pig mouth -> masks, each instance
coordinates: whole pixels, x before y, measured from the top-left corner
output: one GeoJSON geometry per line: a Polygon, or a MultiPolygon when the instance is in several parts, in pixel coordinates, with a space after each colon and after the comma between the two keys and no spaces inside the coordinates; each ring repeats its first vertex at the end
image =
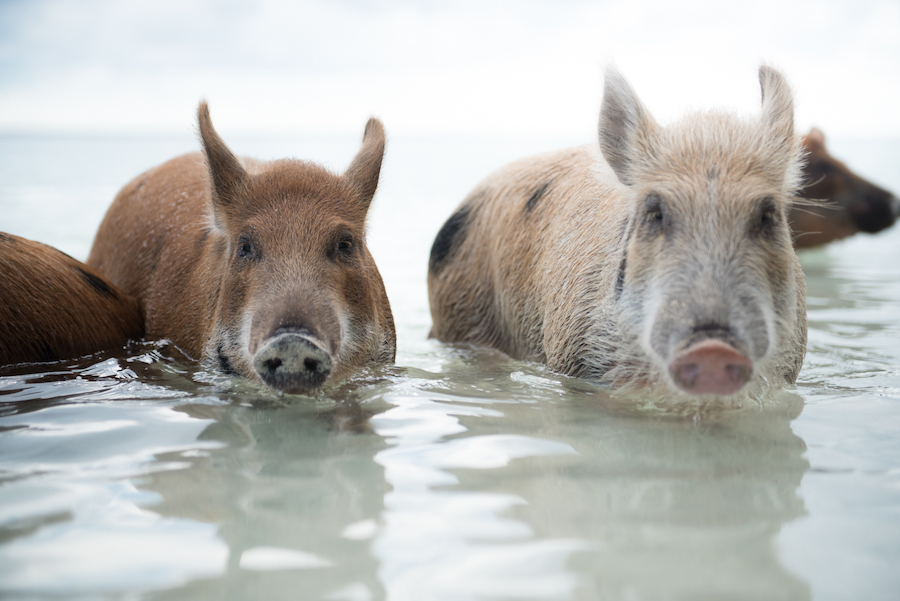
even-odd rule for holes
{"type": "Polygon", "coordinates": [[[265,384],[272,388],[286,393],[299,394],[312,392],[324,384],[332,372],[333,362],[330,353],[324,348],[324,344],[306,330],[280,329],[264,343],[254,356],[253,363],[254,369],[265,384]]]}
{"type": "Polygon", "coordinates": [[[694,395],[710,394],[726,396],[738,393],[750,379],[753,373],[753,362],[733,345],[719,338],[707,338],[690,344],[677,354],[669,367],[669,373],[677,387],[687,393],[694,395]]]}

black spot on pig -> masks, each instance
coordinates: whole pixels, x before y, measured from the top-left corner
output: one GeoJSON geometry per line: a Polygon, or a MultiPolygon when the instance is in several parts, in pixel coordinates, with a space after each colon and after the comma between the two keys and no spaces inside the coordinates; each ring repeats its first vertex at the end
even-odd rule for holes
{"type": "Polygon", "coordinates": [[[431,249],[429,264],[429,270],[433,273],[439,272],[445,265],[455,250],[462,244],[466,237],[468,228],[477,205],[474,199],[460,208],[447,220],[438,233],[431,249]]]}
{"type": "Polygon", "coordinates": [[[103,280],[82,268],[78,267],[77,269],[79,276],[99,294],[105,296],[112,298],[117,298],[115,291],[103,280]]]}
{"type": "Polygon", "coordinates": [[[524,207],[526,215],[532,212],[546,192],[552,182],[550,181],[544,182],[536,188],[526,202],[524,207]]]}

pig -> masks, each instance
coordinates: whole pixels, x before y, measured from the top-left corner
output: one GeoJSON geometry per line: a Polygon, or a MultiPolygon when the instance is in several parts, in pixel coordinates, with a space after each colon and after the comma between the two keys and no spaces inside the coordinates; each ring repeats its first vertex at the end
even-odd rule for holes
{"type": "Polygon", "coordinates": [[[817,128],[813,128],[802,140],[808,154],[805,172],[805,185],[799,192],[800,197],[820,202],[806,202],[795,204],[789,215],[789,221],[795,234],[795,247],[800,248],[811,248],[861,232],[876,233],[893,225],[900,210],[900,200],[889,192],[867,181],[854,173],[843,163],[832,157],[826,148],[824,132],[817,128]]]}
{"type": "Polygon", "coordinates": [[[806,351],[805,280],[791,240],[787,216],[802,174],[802,150],[793,130],[793,99],[784,76],[765,65],[758,71],[762,92],[761,118],[749,120],[717,111],[694,113],[667,127],[659,127],[622,75],[612,68],[607,71],[599,125],[599,146],[573,148],[521,160],[498,170],[478,185],[437,233],[428,264],[428,290],[433,326],[431,335],[443,342],[463,342],[496,348],[517,359],[544,362],[553,370],[610,386],[617,391],[639,391],[677,402],[737,402],[796,381],[806,351]]]}
{"type": "Polygon", "coordinates": [[[148,338],[166,338],[186,355],[213,369],[261,383],[277,393],[311,394],[367,366],[394,362],[396,341],[393,317],[381,276],[366,245],[366,216],[378,184],[385,143],[383,125],[373,117],[366,126],[362,146],[344,174],[337,175],[312,162],[288,159],[266,162],[235,156],[213,128],[207,104],[202,101],[197,112],[203,152],[179,156],[135,178],[118,193],[99,228],[87,262],[140,302],[148,338]]]}
{"type": "Polygon", "coordinates": [[[74,358],[100,351],[124,347],[129,339],[140,339],[143,334],[143,323],[137,301],[124,293],[95,270],[55,248],[22,237],[0,232],[0,365],[56,361],[74,358]]]}

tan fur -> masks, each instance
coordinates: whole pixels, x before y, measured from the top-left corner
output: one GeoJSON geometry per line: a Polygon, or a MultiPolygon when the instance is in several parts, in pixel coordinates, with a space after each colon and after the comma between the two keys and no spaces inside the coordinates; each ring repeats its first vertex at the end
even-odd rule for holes
{"type": "Polygon", "coordinates": [[[137,177],[118,194],[99,229],[88,262],[141,301],[148,337],[167,338],[194,359],[204,359],[249,378],[260,379],[253,365],[254,355],[279,327],[290,326],[307,330],[336,361],[328,382],[338,380],[367,364],[392,362],[395,354],[395,332],[390,307],[379,272],[365,244],[365,218],[377,184],[384,147],[383,127],[375,118],[368,123],[363,145],[347,172],[340,177],[311,162],[292,160],[263,162],[235,157],[214,131],[204,102],[198,113],[205,152],[178,157],[137,177]]]}
{"type": "Polygon", "coordinates": [[[789,217],[797,248],[811,248],[853,235],[861,231],[875,233],[893,225],[900,209],[900,200],[889,192],[865,180],[853,172],[842,162],[834,158],[825,147],[825,137],[821,130],[814,128],[803,139],[803,145],[807,152],[808,161],[805,170],[804,186],[799,193],[800,197],[812,201],[797,203],[792,209],[789,217]]]}
{"type": "Polygon", "coordinates": [[[602,157],[596,147],[573,148],[518,161],[495,172],[473,190],[435,240],[428,278],[434,337],[447,342],[468,342],[495,347],[517,358],[546,362],[552,369],[597,381],[655,387],[665,394],[679,394],[666,375],[666,364],[688,334],[683,330],[706,321],[727,321],[757,365],[750,392],[762,390],[767,382],[795,382],[806,349],[805,280],[791,244],[786,217],[800,174],[799,142],[793,134],[790,92],[779,74],[763,67],[760,76],[765,95],[761,120],[748,122],[722,113],[697,113],[668,128],[659,128],[616,72],[608,73],[600,126],[602,157]],[[663,235],[644,234],[648,197],[660,196],[673,225],[663,235]],[[767,198],[776,222],[764,241],[748,233],[767,198]],[[752,306],[744,312],[736,303],[752,296],[752,306]]]}
{"type": "Polygon", "coordinates": [[[110,283],[100,273],[52,247],[17,236],[0,233],[0,365],[28,362],[52,361],[71,358],[123,346],[130,339],[141,338],[143,326],[137,302],[110,283]]]}

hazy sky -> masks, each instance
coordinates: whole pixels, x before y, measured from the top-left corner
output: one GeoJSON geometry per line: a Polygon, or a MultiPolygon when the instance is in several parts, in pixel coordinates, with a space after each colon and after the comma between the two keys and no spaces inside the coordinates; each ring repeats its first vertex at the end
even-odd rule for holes
{"type": "Polygon", "coordinates": [[[391,1],[341,0],[222,2],[195,0],[0,0],[0,131],[149,132],[192,132],[197,101],[207,97],[219,130],[225,134],[315,131],[358,132],[369,115],[382,117],[390,133],[524,134],[586,136],[595,130],[605,64],[613,63],[622,71],[655,116],[665,123],[691,107],[722,106],[745,112],[757,111],[759,94],[756,71],[762,60],[784,70],[795,89],[798,128],[819,125],[831,135],[900,138],[900,0],[757,0],[751,3],[716,0],[641,0],[391,1]]]}

